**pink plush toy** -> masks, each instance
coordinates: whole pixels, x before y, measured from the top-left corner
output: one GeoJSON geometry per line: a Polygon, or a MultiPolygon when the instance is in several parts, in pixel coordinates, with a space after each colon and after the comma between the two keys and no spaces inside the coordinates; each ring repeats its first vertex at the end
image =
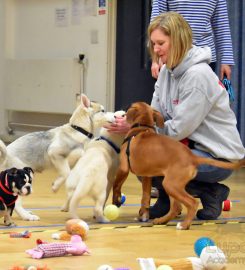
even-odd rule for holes
{"type": "Polygon", "coordinates": [[[64,242],[56,243],[58,242],[52,243],[48,243],[40,244],[36,247],[32,249],[26,250],[26,253],[30,255],[32,258],[37,259],[45,258],[50,257],[55,257],[64,256],[69,254],[74,255],[82,255],[85,253],[91,254],[90,253],[86,245],[82,240],[80,236],[76,235],[73,235],[70,242],[64,242]]]}

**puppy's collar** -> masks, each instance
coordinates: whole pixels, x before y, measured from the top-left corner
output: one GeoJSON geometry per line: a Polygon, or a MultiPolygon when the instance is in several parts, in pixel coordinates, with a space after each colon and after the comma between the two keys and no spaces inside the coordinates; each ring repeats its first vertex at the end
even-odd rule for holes
{"type": "Polygon", "coordinates": [[[145,127],[150,128],[154,130],[155,130],[155,127],[154,126],[150,126],[145,124],[136,123],[130,127],[132,128],[141,127],[145,127]]]}
{"type": "Polygon", "coordinates": [[[3,186],[1,182],[0,183],[0,189],[2,189],[6,194],[13,195],[13,192],[10,191],[3,186]]]}
{"type": "Polygon", "coordinates": [[[93,138],[93,134],[87,131],[81,127],[75,125],[71,125],[72,128],[80,132],[86,136],[91,139],[93,138]]]}
{"type": "Polygon", "coordinates": [[[120,152],[120,148],[115,145],[114,143],[103,136],[101,136],[95,140],[103,140],[107,142],[115,151],[118,155],[120,152]]]}

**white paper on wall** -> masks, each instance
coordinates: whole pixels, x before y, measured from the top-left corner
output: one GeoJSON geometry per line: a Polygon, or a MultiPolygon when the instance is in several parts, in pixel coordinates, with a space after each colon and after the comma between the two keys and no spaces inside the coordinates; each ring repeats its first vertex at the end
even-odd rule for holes
{"type": "Polygon", "coordinates": [[[68,8],[64,7],[60,8],[56,8],[55,11],[55,25],[58,27],[67,27],[68,25],[68,8]]]}
{"type": "Polygon", "coordinates": [[[81,18],[87,16],[96,16],[97,10],[97,0],[72,0],[71,17],[71,24],[74,25],[80,25],[81,23],[81,18]]]}

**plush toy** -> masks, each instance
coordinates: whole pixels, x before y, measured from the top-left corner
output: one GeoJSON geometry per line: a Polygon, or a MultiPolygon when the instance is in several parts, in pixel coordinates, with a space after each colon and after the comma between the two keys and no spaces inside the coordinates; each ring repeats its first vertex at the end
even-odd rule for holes
{"type": "Polygon", "coordinates": [[[86,239],[89,229],[89,228],[88,224],[84,221],[80,219],[71,219],[66,222],[66,228],[65,226],[66,232],[52,234],[52,238],[61,240],[68,241],[70,240],[72,235],[78,235],[84,240],[86,239]]]}
{"type": "MultiPolygon", "coordinates": [[[[142,270],[158,270],[162,269],[181,270],[225,270],[226,268],[226,263],[225,265],[223,258],[224,258],[222,255],[222,262],[220,262],[220,257],[219,257],[222,252],[223,251],[218,251],[221,252],[218,257],[217,256],[211,252],[210,254],[205,256],[205,258],[204,259],[202,254],[200,258],[195,257],[191,257],[179,259],[171,260],[167,260],[148,258],[139,258],[137,259],[140,265],[141,269],[142,270]],[[215,257],[218,258],[218,262],[217,260],[213,260],[215,257]],[[212,255],[212,259],[210,259],[209,255],[212,255]]],[[[207,255],[207,250],[206,253],[207,255]]]]}
{"type": "Polygon", "coordinates": [[[185,258],[173,260],[167,260],[148,258],[138,258],[138,261],[142,270],[156,270],[162,266],[166,266],[166,269],[181,270],[203,270],[205,269],[202,262],[200,258],[194,257],[187,257],[189,258],[185,258]],[[171,268],[167,268],[167,266],[169,267],[171,268]]]}
{"type": "Polygon", "coordinates": [[[32,258],[37,259],[45,258],[50,257],[55,257],[64,256],[69,254],[74,255],[82,255],[85,253],[91,254],[86,245],[82,240],[81,237],[77,235],[73,235],[70,242],[50,243],[40,244],[36,247],[32,249],[26,250],[26,253],[30,255],[32,258]]]}
{"type": "Polygon", "coordinates": [[[148,258],[139,258],[137,259],[139,263],[142,270],[201,270],[226,270],[226,264],[227,260],[225,255],[223,251],[215,245],[215,242],[211,239],[207,237],[201,237],[195,242],[194,246],[194,250],[198,257],[190,257],[181,259],[171,260],[167,260],[148,258]]]}

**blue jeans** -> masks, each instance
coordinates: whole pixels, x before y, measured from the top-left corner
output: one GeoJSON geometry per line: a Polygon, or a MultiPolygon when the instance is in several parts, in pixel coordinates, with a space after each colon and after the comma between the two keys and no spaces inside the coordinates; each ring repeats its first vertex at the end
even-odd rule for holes
{"type": "MultiPolygon", "coordinates": [[[[193,180],[196,180],[202,182],[210,183],[214,183],[222,181],[229,177],[232,173],[233,172],[232,170],[220,168],[209,165],[204,164],[198,166],[198,172],[196,176],[193,180]]],[[[208,153],[197,149],[191,149],[191,150],[195,155],[209,158],[214,159],[214,157],[208,153]]],[[[223,159],[218,159],[221,160],[223,159]]]]}

